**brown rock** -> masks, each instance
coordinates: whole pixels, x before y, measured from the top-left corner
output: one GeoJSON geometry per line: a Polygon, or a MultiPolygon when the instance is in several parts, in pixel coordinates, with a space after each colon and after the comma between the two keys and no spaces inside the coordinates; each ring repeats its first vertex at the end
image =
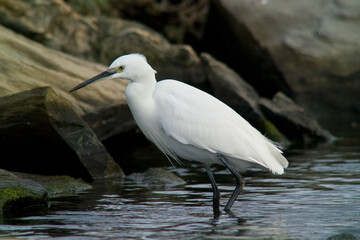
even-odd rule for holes
{"type": "Polygon", "coordinates": [[[146,56],[151,66],[158,72],[157,79],[160,80],[167,78],[171,78],[193,84],[199,84],[205,81],[205,78],[200,59],[193,49],[187,45],[181,45],[171,44],[162,36],[158,33],[150,29],[143,25],[123,20],[118,19],[98,18],[98,25],[101,30],[99,40],[97,44],[100,48],[99,53],[100,53],[99,60],[104,63],[110,63],[121,55],[132,53],[140,53],[146,56]]]}
{"type": "Polygon", "coordinates": [[[38,1],[16,0],[6,0],[0,7],[0,23],[30,38],[40,42],[47,46],[73,55],[79,57],[100,62],[108,65],[120,55],[137,52],[145,55],[148,59],[151,65],[159,72],[158,79],[169,78],[178,79],[185,82],[198,84],[205,80],[201,65],[200,59],[190,46],[184,45],[175,45],[171,44],[160,34],[141,24],[120,19],[112,19],[103,17],[95,18],[89,18],[80,15],[62,0],[50,1],[52,0],[38,1]]]}
{"type": "Polygon", "coordinates": [[[71,102],[77,114],[85,118],[88,123],[98,135],[100,139],[131,129],[135,129],[136,125],[126,104],[124,92],[126,85],[126,81],[117,81],[109,80],[99,84],[95,84],[90,86],[86,89],[69,94],[69,90],[81,82],[93,76],[106,69],[106,66],[85,61],[43,46],[40,44],[25,38],[5,28],[0,25],[0,64],[1,68],[0,75],[0,97],[38,87],[46,86],[50,86],[61,96],[71,102]],[[118,126],[125,126],[123,129],[118,126]]]}

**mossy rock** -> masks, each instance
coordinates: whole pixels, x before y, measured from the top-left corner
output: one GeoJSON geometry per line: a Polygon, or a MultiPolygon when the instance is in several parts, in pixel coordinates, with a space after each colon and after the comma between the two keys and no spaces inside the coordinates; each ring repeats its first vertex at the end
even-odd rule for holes
{"type": "Polygon", "coordinates": [[[77,179],[69,176],[45,176],[33,174],[21,173],[14,173],[18,176],[24,179],[29,179],[35,181],[43,186],[46,190],[48,194],[49,199],[74,196],[84,193],[92,188],[92,186],[81,179],[77,179]]]}
{"type": "Polygon", "coordinates": [[[40,183],[47,189],[50,200],[52,198],[62,197],[75,196],[84,193],[89,190],[92,189],[92,186],[86,183],[81,179],[77,179],[67,176],[54,176],[49,178],[49,181],[43,182],[40,183]]]}
{"type": "Polygon", "coordinates": [[[142,173],[133,173],[126,177],[128,179],[139,185],[143,186],[147,188],[164,188],[176,186],[185,184],[186,182],[182,179],[173,173],[162,168],[149,168],[149,169],[142,173]]]}
{"type": "Polygon", "coordinates": [[[264,124],[265,134],[268,138],[274,141],[282,144],[283,145],[287,145],[290,143],[288,139],[281,133],[273,123],[267,120],[264,120],[264,124]]]}
{"type": "Polygon", "coordinates": [[[7,213],[10,212],[14,213],[21,212],[26,209],[35,208],[47,208],[47,197],[46,192],[40,194],[21,187],[13,187],[15,188],[0,189],[0,213],[3,212],[7,213]]]}
{"type": "Polygon", "coordinates": [[[18,213],[22,212],[27,209],[35,208],[47,208],[47,192],[43,186],[31,180],[26,179],[22,179],[11,173],[5,170],[0,169],[0,214],[9,213],[18,213]]]}

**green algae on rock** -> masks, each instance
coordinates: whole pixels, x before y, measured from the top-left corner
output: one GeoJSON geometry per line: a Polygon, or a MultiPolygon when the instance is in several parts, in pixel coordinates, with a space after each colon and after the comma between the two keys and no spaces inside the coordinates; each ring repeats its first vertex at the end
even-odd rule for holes
{"type": "Polygon", "coordinates": [[[39,208],[47,208],[47,203],[48,197],[45,188],[41,185],[31,180],[27,179],[22,179],[11,173],[5,170],[0,169],[0,176],[1,180],[0,185],[0,214],[21,212],[25,209],[28,209],[36,207],[39,208]]]}

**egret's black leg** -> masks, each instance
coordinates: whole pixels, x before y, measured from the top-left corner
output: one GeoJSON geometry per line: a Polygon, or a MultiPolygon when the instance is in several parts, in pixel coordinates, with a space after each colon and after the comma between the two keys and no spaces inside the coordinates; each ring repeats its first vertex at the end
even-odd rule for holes
{"type": "Polygon", "coordinates": [[[245,183],[245,181],[244,179],[238,172],[230,163],[224,156],[220,155],[218,156],[221,161],[230,171],[235,177],[236,179],[236,187],[231,196],[224,209],[225,211],[229,211],[233,204],[236,199],[242,190],[245,183]]]}
{"type": "Polygon", "coordinates": [[[219,209],[220,201],[220,193],[216,184],[216,182],[213,174],[211,170],[210,165],[206,164],[205,163],[205,167],[209,178],[212,186],[213,192],[213,207],[214,211],[219,209]]]}

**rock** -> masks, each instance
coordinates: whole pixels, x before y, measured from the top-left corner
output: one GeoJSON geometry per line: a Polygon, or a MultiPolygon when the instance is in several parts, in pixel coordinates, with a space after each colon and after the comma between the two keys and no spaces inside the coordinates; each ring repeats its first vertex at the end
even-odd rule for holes
{"type": "Polygon", "coordinates": [[[49,87],[37,88],[1,98],[0,103],[0,129],[1,133],[0,142],[0,149],[2,149],[2,160],[0,166],[9,170],[35,173],[51,175],[51,174],[68,175],[77,177],[81,177],[88,180],[111,177],[118,177],[123,175],[121,168],[116,164],[96,136],[83,120],[79,117],[68,102],[57,94],[49,87]]]}
{"type": "MultiPolygon", "coordinates": [[[[283,91],[287,94],[287,90],[275,83],[281,80],[293,91],[298,103],[313,114],[320,120],[327,121],[339,120],[341,112],[341,118],[357,119],[360,112],[360,98],[358,93],[360,89],[359,73],[360,69],[360,2],[356,0],[340,1],[329,0],[321,1],[304,0],[295,2],[283,0],[267,1],[248,1],[212,0],[212,14],[207,33],[220,36],[216,38],[206,37],[208,41],[208,49],[215,49],[217,53],[224,52],[228,60],[237,59],[231,67],[239,71],[247,81],[259,80],[259,86],[264,86],[264,90],[269,87],[265,81],[274,86],[272,92],[283,91]],[[248,70],[255,74],[253,78],[247,77],[248,70]],[[268,72],[277,72],[275,77],[268,72]],[[229,41],[238,43],[232,45],[229,41]]],[[[225,60],[214,52],[208,51],[221,60],[225,60]]]]}
{"type": "MultiPolygon", "coordinates": [[[[109,16],[109,12],[113,11],[117,13],[117,15],[125,19],[130,19],[144,23],[162,34],[172,42],[182,43],[185,41],[189,41],[194,42],[203,36],[203,30],[206,19],[209,4],[207,0],[178,1],[168,0],[164,0],[160,1],[156,0],[146,0],[144,1],[108,1],[109,6],[107,7],[112,9],[105,9],[102,12],[103,15],[109,16]]],[[[79,9],[79,1],[66,1],[79,9]]],[[[86,10],[85,4],[81,4],[81,7],[86,10]]],[[[91,2],[92,1],[86,1],[86,3],[91,2]]]]}
{"type": "Polygon", "coordinates": [[[318,123],[318,122],[306,113],[304,109],[295,104],[292,100],[283,94],[284,93],[278,92],[271,101],[264,98],[260,99],[259,103],[262,111],[269,120],[276,125],[283,134],[292,141],[301,142],[307,143],[315,140],[328,141],[332,141],[336,139],[327,131],[323,129],[318,123]]]}
{"type": "MultiPolygon", "coordinates": [[[[202,84],[205,80],[205,75],[202,69],[200,59],[190,46],[184,45],[172,45],[161,35],[141,24],[119,19],[97,18],[86,18],[78,14],[62,0],[53,1],[49,0],[38,1],[13,0],[15,1],[6,1],[0,7],[0,23],[17,31],[48,46],[86,59],[99,61],[108,65],[120,55],[135,52],[140,52],[147,56],[150,64],[159,72],[157,79],[173,78],[194,84],[202,84]],[[19,13],[23,18],[18,18],[19,13]]],[[[126,85],[125,81],[108,81],[99,85],[94,85],[71,95],[66,92],[78,83],[91,77],[106,69],[108,67],[79,60],[50,50],[21,37],[16,36],[0,26],[0,40],[5,51],[0,62],[11,62],[4,65],[5,73],[0,78],[7,78],[10,71],[15,79],[2,89],[0,87],[0,96],[39,86],[50,85],[64,97],[74,103],[77,111],[89,124],[102,141],[106,139],[120,133],[136,130],[136,125],[125,102],[124,90],[126,85]],[[21,56],[27,63],[24,67],[22,62],[11,57],[15,55],[21,56]],[[24,78],[24,71],[32,72],[24,78]],[[18,51],[24,47],[26,51],[18,51]]]]}
{"type": "MultiPolygon", "coordinates": [[[[174,78],[198,86],[207,87],[210,83],[214,93],[221,97],[247,118],[250,122],[261,130],[266,128],[277,129],[267,121],[263,121],[262,113],[257,106],[257,98],[245,104],[241,99],[249,99],[257,96],[249,91],[246,95],[241,95],[241,88],[249,88],[231,77],[234,73],[228,73],[230,79],[225,82],[212,75],[221,76],[221,71],[211,67],[212,61],[203,56],[201,60],[190,46],[171,44],[159,34],[141,24],[119,19],[111,19],[103,17],[93,18],[87,18],[78,14],[62,0],[53,1],[49,0],[40,1],[6,0],[0,7],[0,22],[23,34],[51,47],[88,59],[100,61],[108,64],[120,55],[132,52],[141,52],[147,56],[150,64],[159,72],[157,79],[174,78]],[[228,95],[236,96],[236,100],[231,100],[227,96],[226,90],[233,90],[228,95]]],[[[126,104],[124,93],[126,85],[125,81],[111,80],[89,86],[72,94],[67,91],[80,82],[103,71],[107,66],[92,63],[72,57],[41,45],[12,32],[0,25],[0,65],[2,69],[0,73],[0,96],[11,94],[41,86],[51,86],[57,94],[70,101],[78,115],[84,119],[102,142],[115,136],[118,139],[125,139],[117,136],[123,136],[137,131],[136,125],[126,104]]],[[[289,92],[280,72],[276,69],[270,55],[256,44],[252,49],[259,50],[256,59],[260,56],[264,56],[266,64],[262,61],[254,68],[246,67],[254,73],[263,73],[261,80],[265,82],[265,87],[271,96],[280,89],[289,92]]],[[[248,54],[242,61],[247,62],[252,62],[252,54],[248,54]]],[[[229,44],[220,44],[215,47],[225,47],[229,44]]],[[[221,37],[226,40],[230,38],[221,37]]]]}
{"type": "Polygon", "coordinates": [[[159,73],[158,79],[167,78],[175,78],[190,83],[200,83],[205,80],[201,65],[200,59],[190,46],[184,45],[172,45],[162,36],[149,28],[141,24],[129,21],[118,19],[111,19],[103,17],[95,18],[87,18],[80,15],[62,0],[53,1],[49,0],[39,1],[15,0],[11,1],[7,0],[0,8],[0,23],[11,28],[24,35],[48,46],[82,58],[98,61],[108,65],[120,55],[136,52],[141,53],[148,57],[149,62],[159,73]],[[19,14],[23,17],[18,18],[19,14]]]}
{"type": "Polygon", "coordinates": [[[130,180],[139,185],[149,188],[163,188],[176,186],[185,184],[185,181],[180,178],[173,173],[170,172],[162,168],[150,168],[143,173],[133,173],[127,176],[126,178],[130,180]]]}
{"type": "Polygon", "coordinates": [[[11,173],[5,170],[0,169],[0,215],[5,214],[12,214],[21,213],[26,210],[37,209],[47,209],[47,192],[43,186],[31,180],[22,179],[11,173]]]}
{"type": "Polygon", "coordinates": [[[157,79],[160,80],[167,78],[171,78],[183,81],[184,82],[194,84],[202,84],[205,80],[205,76],[202,68],[200,59],[191,47],[187,45],[172,45],[163,37],[159,34],[149,29],[142,25],[128,22],[123,20],[115,19],[99,18],[99,26],[102,30],[102,34],[100,44],[100,62],[111,62],[121,55],[137,52],[144,54],[147,58],[150,65],[158,72],[157,79]]]}
{"type": "Polygon", "coordinates": [[[106,81],[101,84],[94,84],[82,90],[69,94],[69,90],[81,82],[97,74],[107,68],[106,66],[85,61],[46,47],[23,37],[5,28],[0,25],[0,64],[1,68],[0,75],[0,97],[31,89],[37,87],[50,86],[61,96],[72,103],[75,111],[85,119],[100,139],[115,135],[120,132],[129,131],[135,129],[136,125],[126,104],[124,92],[126,85],[126,81],[116,81],[110,80],[106,81]]]}
{"type": "Polygon", "coordinates": [[[49,199],[59,198],[64,197],[76,196],[84,193],[92,189],[92,186],[85,182],[81,179],[76,179],[65,175],[61,176],[48,176],[32,174],[22,173],[16,172],[15,175],[23,179],[29,179],[38,183],[42,185],[46,189],[49,199]]]}
{"type": "Polygon", "coordinates": [[[221,61],[226,63],[243,77],[246,81],[252,85],[261,96],[267,97],[271,98],[276,92],[281,91],[291,96],[292,92],[282,73],[276,66],[272,58],[267,49],[260,45],[258,41],[246,25],[238,20],[238,15],[244,14],[241,9],[236,8],[243,1],[232,1],[212,0],[210,6],[210,11],[205,32],[204,41],[204,50],[208,52],[221,61]]]}
{"type": "Polygon", "coordinates": [[[90,19],[86,19],[77,13],[62,0],[46,0],[38,1],[16,0],[2,0],[0,7],[0,23],[5,26],[27,37],[51,47],[65,52],[72,53],[77,56],[92,58],[93,46],[90,44],[92,39],[96,39],[97,27],[92,23],[90,19]]]}
{"type": "Polygon", "coordinates": [[[330,237],[327,238],[327,240],[354,240],[358,239],[357,237],[349,233],[339,233],[341,234],[334,235],[330,237]]]}

